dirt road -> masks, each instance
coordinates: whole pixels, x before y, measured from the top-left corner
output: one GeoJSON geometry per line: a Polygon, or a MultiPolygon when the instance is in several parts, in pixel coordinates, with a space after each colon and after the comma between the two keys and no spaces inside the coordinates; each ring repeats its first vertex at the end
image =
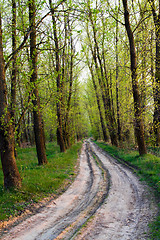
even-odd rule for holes
{"type": "Polygon", "coordinates": [[[139,181],[137,177],[127,168],[121,165],[91,142],[84,142],[80,157],[80,166],[79,173],[74,182],[65,193],[55,200],[50,202],[42,211],[24,221],[10,230],[2,239],[5,240],[44,240],[63,239],[90,240],[88,239],[105,240],[125,240],[130,239],[138,240],[142,239],[146,240],[148,237],[148,222],[151,221],[156,214],[157,208],[147,187],[139,181]]]}

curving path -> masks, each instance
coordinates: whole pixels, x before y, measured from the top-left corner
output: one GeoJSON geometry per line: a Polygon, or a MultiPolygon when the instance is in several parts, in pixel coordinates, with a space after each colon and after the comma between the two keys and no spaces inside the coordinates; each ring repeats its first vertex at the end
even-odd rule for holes
{"type": "Polygon", "coordinates": [[[142,239],[146,240],[148,236],[148,223],[153,217],[156,213],[157,209],[153,200],[150,195],[149,190],[146,190],[146,186],[140,182],[136,176],[127,168],[117,163],[115,159],[111,157],[106,153],[97,147],[91,142],[92,149],[97,155],[100,160],[108,170],[111,176],[111,184],[110,191],[108,197],[105,202],[101,207],[96,213],[94,218],[92,222],[88,223],[87,227],[74,239],[87,239],[85,240],[94,239],[99,240],[103,239],[112,240],[120,239],[123,240],[138,240],[142,239]]]}
{"type": "Polygon", "coordinates": [[[102,240],[118,240],[147,239],[148,235],[148,222],[155,216],[157,209],[149,191],[144,184],[140,183],[137,177],[127,168],[121,165],[91,142],[86,141],[83,145],[80,157],[80,167],[78,176],[73,183],[65,193],[55,200],[50,202],[42,211],[24,221],[13,228],[5,235],[0,239],[7,240],[41,240],[66,239],[87,240],[91,239],[102,240]]]}

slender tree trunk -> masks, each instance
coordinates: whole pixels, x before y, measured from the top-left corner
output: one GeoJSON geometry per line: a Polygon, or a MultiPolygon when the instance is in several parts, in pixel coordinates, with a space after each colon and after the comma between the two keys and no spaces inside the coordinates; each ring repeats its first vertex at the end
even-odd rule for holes
{"type": "MultiPolygon", "coordinates": [[[[12,73],[11,90],[11,116],[14,123],[15,121],[15,114],[16,98],[16,83],[17,69],[17,65],[16,63],[17,57],[15,54],[12,61],[12,73]]],[[[12,51],[13,53],[16,49],[16,4],[15,0],[12,0],[12,51]]]]}
{"type": "MultiPolygon", "coordinates": [[[[11,116],[13,124],[14,127],[15,125],[15,116],[16,100],[16,91],[17,85],[16,87],[17,77],[17,65],[16,61],[17,59],[17,55],[15,55],[13,56],[12,65],[12,71],[11,88],[11,116]]],[[[16,4],[15,0],[12,0],[12,51],[13,53],[16,49],[16,4]]],[[[16,151],[16,147],[15,150],[15,156],[17,155],[16,151]]],[[[15,132],[14,134],[15,137],[15,132]]],[[[15,129],[13,130],[15,131],[15,129]]]]}
{"type": "Polygon", "coordinates": [[[65,143],[63,137],[63,130],[62,119],[61,100],[60,102],[62,93],[61,88],[61,82],[60,67],[59,50],[59,45],[58,41],[56,25],[55,14],[54,9],[52,7],[52,0],[49,0],[51,12],[52,14],[53,29],[54,35],[55,48],[56,62],[56,72],[57,78],[56,76],[57,86],[57,104],[56,102],[57,110],[58,127],[57,130],[57,141],[60,146],[60,148],[61,152],[65,152],[65,143]]]}
{"type": "Polygon", "coordinates": [[[37,85],[37,58],[36,41],[36,37],[35,18],[35,10],[36,12],[35,5],[35,1],[33,0],[31,1],[29,1],[29,17],[30,25],[31,29],[33,29],[30,35],[30,48],[31,68],[31,75],[30,80],[32,84],[33,82],[34,87],[33,92],[33,101],[32,99],[33,104],[34,128],[35,138],[38,161],[38,164],[41,165],[46,164],[47,162],[46,154],[45,149],[44,129],[43,127],[41,111],[40,106],[40,102],[38,90],[37,85]]]}
{"type": "Polygon", "coordinates": [[[99,122],[97,118],[98,117],[94,118],[94,114],[93,113],[91,104],[90,103],[88,107],[87,105],[87,109],[89,118],[91,124],[93,137],[95,138],[95,140],[99,139],[101,136],[100,131],[101,133],[100,125],[99,127],[99,122]]]}
{"type": "Polygon", "coordinates": [[[145,79],[146,79],[145,73],[146,69],[146,63],[145,52],[147,51],[144,50],[143,54],[142,52],[142,77],[141,96],[142,108],[143,118],[145,117],[146,105],[146,83],[145,79]]]}
{"type": "MultiPolygon", "coordinates": [[[[118,56],[118,29],[119,31],[118,21],[116,21],[116,43],[115,47],[116,55],[116,98],[117,114],[117,121],[118,133],[117,131],[118,137],[118,139],[121,143],[122,138],[121,133],[120,115],[120,111],[119,96],[119,71],[118,56]]],[[[117,16],[117,20],[119,16],[119,11],[118,9],[117,16]]],[[[120,1],[119,4],[120,6],[120,1]]]]}
{"type": "MultiPolygon", "coordinates": [[[[150,47],[151,63],[151,74],[152,84],[153,92],[154,106],[156,106],[156,102],[155,87],[155,79],[154,66],[154,62],[153,47],[153,30],[151,33],[151,40],[150,47]]],[[[156,137],[156,142],[154,139],[154,144],[155,142],[157,146],[158,144],[158,139],[156,125],[156,119],[154,118],[156,114],[154,114],[153,118],[153,130],[154,134],[156,137]]],[[[154,113],[156,112],[155,109],[156,111],[156,107],[154,107],[154,113]]]]}
{"type": "MultiPolygon", "coordinates": [[[[66,17],[64,12],[64,43],[63,41],[64,46],[62,51],[59,51],[60,56],[59,58],[61,71],[60,80],[60,92],[61,92],[59,100],[61,104],[61,109],[62,127],[63,138],[65,145],[65,149],[67,149],[69,148],[67,140],[67,136],[65,127],[66,117],[66,112],[65,95],[65,81],[68,73],[67,70],[68,70],[66,64],[67,55],[66,52],[68,47],[67,44],[67,35],[68,37],[67,28],[67,22],[66,17]]],[[[58,40],[60,45],[60,41],[62,40],[58,40]]]]}
{"type": "MultiPolygon", "coordinates": [[[[114,116],[114,112],[112,108],[111,107],[111,101],[109,93],[109,87],[105,62],[104,54],[103,55],[103,57],[104,65],[102,62],[101,55],[100,57],[99,47],[97,42],[96,33],[95,23],[93,22],[91,10],[89,8],[90,13],[89,14],[90,21],[92,26],[94,39],[95,46],[94,51],[91,49],[93,57],[94,63],[95,61],[95,66],[101,90],[104,107],[105,111],[105,115],[110,136],[112,145],[118,146],[117,135],[115,124],[116,126],[116,124],[114,116]],[[99,71],[99,67],[100,65],[100,74],[99,71]]],[[[90,39],[88,29],[87,31],[88,36],[90,39]]],[[[104,50],[103,48],[103,52],[104,53],[104,50]]]]}
{"type": "Polygon", "coordinates": [[[154,130],[156,137],[156,145],[159,146],[160,144],[160,18],[156,27],[156,59],[155,68],[156,66],[155,73],[155,101],[154,118],[154,130]]]}
{"type": "MultiPolygon", "coordinates": [[[[110,98],[111,106],[112,111],[114,112],[114,103],[113,96],[112,83],[112,72],[110,69],[110,78],[109,91],[110,98]]],[[[112,115],[115,116],[115,114],[112,115]]],[[[115,121],[116,123],[116,120],[115,121]]]]}
{"type": "Polygon", "coordinates": [[[138,145],[139,153],[141,155],[146,154],[146,148],[144,138],[144,129],[142,116],[141,107],[140,96],[138,87],[137,74],[137,70],[136,53],[134,39],[133,33],[130,25],[129,16],[129,12],[128,7],[127,0],[123,0],[124,11],[125,25],[129,41],[130,51],[131,64],[132,82],[132,86],[134,102],[134,106],[135,124],[135,133],[138,145]]]}
{"type": "Polygon", "coordinates": [[[156,145],[159,146],[160,144],[160,0],[157,2],[159,2],[159,6],[158,13],[156,12],[155,1],[153,0],[149,0],[149,1],[151,5],[153,18],[155,27],[156,45],[156,50],[155,69],[155,75],[154,92],[154,103],[155,107],[154,112],[154,120],[153,118],[154,131],[156,138],[156,145]]]}
{"type": "Polygon", "coordinates": [[[153,29],[151,32],[150,48],[151,62],[151,71],[150,69],[151,73],[151,75],[153,90],[153,98],[154,96],[154,87],[155,81],[154,66],[154,62],[153,47],[153,37],[154,39],[153,33],[153,29]]]}
{"type": "MultiPolygon", "coordinates": [[[[103,80],[103,87],[105,94],[105,98],[107,107],[106,116],[108,116],[109,124],[109,129],[112,145],[117,146],[118,146],[117,135],[117,130],[116,123],[115,114],[112,102],[112,97],[110,95],[110,91],[111,93],[112,89],[110,89],[108,79],[106,66],[105,57],[103,53],[103,59],[104,65],[103,69],[104,67],[105,80],[103,80]],[[106,83],[105,81],[106,79],[106,83]]],[[[104,54],[104,51],[103,52],[104,54]]]]}
{"type": "MultiPolygon", "coordinates": [[[[141,102],[142,113],[144,125],[145,127],[146,120],[145,122],[146,110],[146,61],[146,51],[147,53],[146,44],[146,38],[145,36],[147,27],[147,23],[143,22],[144,23],[141,23],[140,29],[141,33],[140,33],[142,37],[142,42],[140,43],[139,44],[141,48],[139,51],[142,52],[142,57],[141,55],[142,60],[141,67],[141,82],[140,86],[141,102]]],[[[145,11],[143,10],[141,6],[140,1],[138,1],[138,3],[140,10],[140,12],[141,20],[142,18],[143,20],[145,11]]],[[[144,130],[145,132],[145,128],[144,126],[144,130]]],[[[145,136],[147,133],[146,131],[145,136]]],[[[138,45],[137,48],[138,50],[138,45]]],[[[138,55],[138,52],[137,53],[138,55]]]]}
{"type": "Polygon", "coordinates": [[[100,100],[97,87],[93,71],[92,66],[89,66],[92,78],[93,85],[95,90],[97,102],[99,112],[100,118],[102,129],[104,141],[107,142],[108,140],[108,136],[106,130],[105,122],[102,114],[102,108],[101,110],[100,100]]]}
{"type": "Polygon", "coordinates": [[[36,139],[32,137],[33,133],[32,135],[32,111],[31,114],[29,110],[27,114],[27,129],[29,141],[32,147],[34,144],[34,139],[36,139]]]}
{"type": "Polygon", "coordinates": [[[99,70],[97,61],[96,54],[92,52],[94,61],[99,83],[101,90],[102,98],[105,112],[106,122],[107,120],[107,125],[109,132],[111,140],[112,145],[118,146],[117,140],[114,127],[113,128],[114,122],[112,116],[110,101],[110,97],[107,95],[109,94],[107,90],[106,91],[106,86],[104,86],[104,83],[99,75],[99,70]]]}
{"type": "Polygon", "coordinates": [[[72,92],[73,74],[73,50],[72,38],[71,34],[70,25],[69,16],[65,16],[65,12],[64,14],[64,29],[65,33],[64,40],[64,45],[62,55],[62,81],[61,79],[62,85],[61,87],[62,95],[61,101],[62,105],[62,114],[63,120],[62,124],[63,132],[63,137],[65,144],[65,148],[67,149],[71,146],[70,137],[69,115],[72,92]],[[66,79],[69,79],[69,92],[68,97],[66,102],[65,103],[66,87],[66,79]]]}
{"type": "Polygon", "coordinates": [[[4,184],[5,188],[16,187],[20,187],[21,185],[21,178],[17,167],[15,158],[14,153],[14,130],[13,125],[11,119],[11,115],[9,111],[8,112],[7,99],[7,88],[5,78],[4,59],[3,55],[2,36],[1,11],[0,14],[0,144],[1,158],[2,166],[4,177],[4,184]]]}
{"type": "MultiPolygon", "coordinates": [[[[68,147],[70,147],[71,143],[70,142],[70,133],[68,132],[70,132],[69,128],[70,130],[69,121],[69,115],[71,103],[72,92],[73,78],[73,55],[74,57],[73,48],[73,42],[71,30],[70,31],[70,52],[71,50],[70,55],[70,61],[69,78],[69,93],[67,103],[67,107],[65,121],[65,136],[68,147]]],[[[68,26],[70,30],[69,22],[68,20],[68,26]]]]}

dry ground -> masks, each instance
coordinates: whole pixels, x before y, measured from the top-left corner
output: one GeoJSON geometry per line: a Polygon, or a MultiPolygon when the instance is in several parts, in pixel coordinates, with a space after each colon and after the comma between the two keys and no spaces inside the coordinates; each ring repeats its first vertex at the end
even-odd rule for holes
{"type": "Polygon", "coordinates": [[[38,213],[28,218],[24,221],[9,230],[1,239],[6,240],[50,240],[57,239],[94,240],[133,240],[146,240],[149,236],[148,223],[156,216],[157,208],[153,197],[147,186],[143,183],[132,173],[130,169],[117,163],[117,161],[98,148],[95,144],[86,141],[84,142],[80,157],[80,168],[79,173],[73,184],[69,187],[67,191],[55,200],[51,201],[38,213]]]}

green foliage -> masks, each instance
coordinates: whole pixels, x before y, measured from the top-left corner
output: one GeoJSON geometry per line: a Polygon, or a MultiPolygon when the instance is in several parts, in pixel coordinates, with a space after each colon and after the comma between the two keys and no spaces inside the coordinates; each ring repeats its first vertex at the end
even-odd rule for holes
{"type": "Polygon", "coordinates": [[[152,230],[152,240],[159,240],[160,238],[160,214],[157,218],[157,220],[152,224],[150,226],[152,230]]]}
{"type": "Polygon", "coordinates": [[[8,191],[4,190],[3,185],[3,175],[1,166],[0,168],[0,221],[7,219],[11,216],[14,216],[19,214],[28,206],[33,203],[37,202],[43,198],[51,195],[55,196],[61,192],[59,191],[63,191],[66,185],[67,184],[71,183],[75,176],[75,166],[77,162],[78,154],[82,144],[81,142],[74,145],[65,153],[60,153],[59,147],[54,143],[48,143],[46,152],[47,156],[48,164],[44,166],[38,166],[37,164],[36,151],[34,147],[23,149],[22,148],[18,149],[18,156],[17,163],[22,179],[22,188],[19,190],[14,190],[8,191]]]}
{"type": "MultiPolygon", "coordinates": [[[[160,158],[154,155],[150,154],[142,155],[144,156],[139,156],[139,155],[138,151],[136,151],[125,149],[119,148],[102,143],[98,142],[96,142],[96,144],[107,152],[114,157],[115,157],[121,161],[124,161],[132,165],[135,169],[136,173],[140,176],[142,181],[144,180],[145,181],[155,190],[155,194],[158,199],[160,196],[160,158]]],[[[159,215],[157,216],[157,220],[150,225],[152,233],[152,239],[156,240],[160,239],[160,212],[159,210],[159,215]]]]}
{"type": "Polygon", "coordinates": [[[150,153],[155,155],[159,157],[160,157],[160,147],[156,146],[152,147],[154,146],[148,146],[148,152],[150,152],[150,153]]]}

